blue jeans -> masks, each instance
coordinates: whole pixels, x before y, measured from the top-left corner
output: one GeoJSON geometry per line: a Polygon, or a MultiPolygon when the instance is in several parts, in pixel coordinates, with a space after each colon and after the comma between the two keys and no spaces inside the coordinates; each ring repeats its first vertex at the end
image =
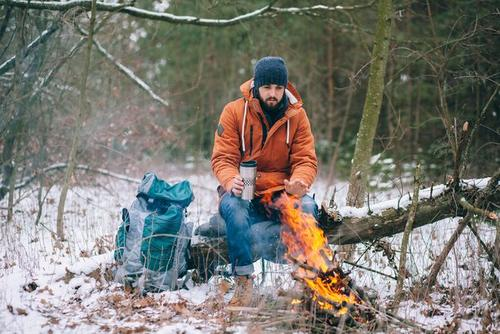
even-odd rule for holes
{"type": "MultiPolygon", "coordinates": [[[[225,221],[229,256],[232,266],[233,273],[237,275],[250,275],[254,272],[253,262],[261,257],[267,260],[280,263],[284,261],[283,256],[286,250],[280,238],[281,224],[277,210],[268,208],[260,202],[260,197],[250,201],[244,200],[230,193],[225,193],[221,199],[219,207],[220,214],[225,221]]],[[[301,199],[302,211],[311,214],[317,219],[318,217],[318,207],[313,198],[305,194],[301,199]]]]}

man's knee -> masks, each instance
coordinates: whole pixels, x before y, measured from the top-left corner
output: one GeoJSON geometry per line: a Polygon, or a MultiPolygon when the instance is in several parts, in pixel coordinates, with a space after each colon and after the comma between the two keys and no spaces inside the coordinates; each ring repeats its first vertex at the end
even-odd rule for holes
{"type": "Polygon", "coordinates": [[[235,227],[240,226],[246,226],[248,223],[248,210],[249,206],[248,201],[244,201],[239,197],[235,196],[232,194],[225,194],[221,199],[219,206],[219,212],[223,219],[225,220],[226,226],[230,226],[235,227]]]}
{"type": "Polygon", "coordinates": [[[248,201],[244,201],[239,197],[235,196],[232,194],[226,193],[221,199],[219,206],[219,210],[222,216],[239,211],[244,211],[248,210],[248,201]]]}
{"type": "Polygon", "coordinates": [[[308,213],[312,215],[317,219],[318,219],[319,215],[318,207],[314,199],[308,195],[304,195],[301,200],[302,211],[306,213],[308,213]]]}

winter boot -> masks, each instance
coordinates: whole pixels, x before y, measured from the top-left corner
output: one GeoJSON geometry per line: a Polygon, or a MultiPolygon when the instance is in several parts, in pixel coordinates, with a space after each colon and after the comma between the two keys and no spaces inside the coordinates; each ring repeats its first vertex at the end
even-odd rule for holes
{"type": "Polygon", "coordinates": [[[244,275],[242,276],[236,276],[236,286],[234,294],[229,303],[230,306],[248,306],[251,304],[253,295],[253,277],[244,275]]]}

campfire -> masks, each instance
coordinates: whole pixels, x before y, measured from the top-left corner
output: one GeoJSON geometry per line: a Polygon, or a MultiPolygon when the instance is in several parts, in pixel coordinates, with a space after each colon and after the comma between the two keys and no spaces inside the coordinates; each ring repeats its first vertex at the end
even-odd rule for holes
{"type": "MultiPolygon", "coordinates": [[[[364,302],[353,289],[350,279],[341,269],[335,259],[334,253],[330,248],[322,229],[318,227],[315,218],[311,215],[303,212],[300,205],[300,200],[284,193],[278,198],[271,200],[270,195],[262,199],[272,207],[278,209],[281,213],[281,220],[284,226],[282,233],[282,239],[287,248],[287,259],[298,267],[292,274],[294,279],[303,283],[306,288],[311,291],[311,299],[320,309],[337,317],[344,315],[356,305],[360,305],[364,302]]],[[[298,304],[306,301],[294,299],[291,303],[298,304]]]]}

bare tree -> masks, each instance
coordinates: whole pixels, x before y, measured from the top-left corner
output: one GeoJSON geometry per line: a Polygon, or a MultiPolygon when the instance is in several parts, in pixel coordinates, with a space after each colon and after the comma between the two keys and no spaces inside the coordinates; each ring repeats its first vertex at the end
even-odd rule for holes
{"type": "Polygon", "coordinates": [[[79,106],[79,110],[74,130],[70,152],[68,160],[68,166],[65,175],[59,200],[57,215],[57,236],[60,240],[64,240],[64,224],[63,222],[64,210],[67,194],[77,159],[77,153],[80,143],[80,138],[84,122],[91,112],[91,106],[87,96],[87,81],[90,65],[91,54],[93,42],[93,38],[96,15],[96,0],[93,0],[92,4],[90,22],[89,33],[87,39],[87,46],[81,80],[79,106]]]}

